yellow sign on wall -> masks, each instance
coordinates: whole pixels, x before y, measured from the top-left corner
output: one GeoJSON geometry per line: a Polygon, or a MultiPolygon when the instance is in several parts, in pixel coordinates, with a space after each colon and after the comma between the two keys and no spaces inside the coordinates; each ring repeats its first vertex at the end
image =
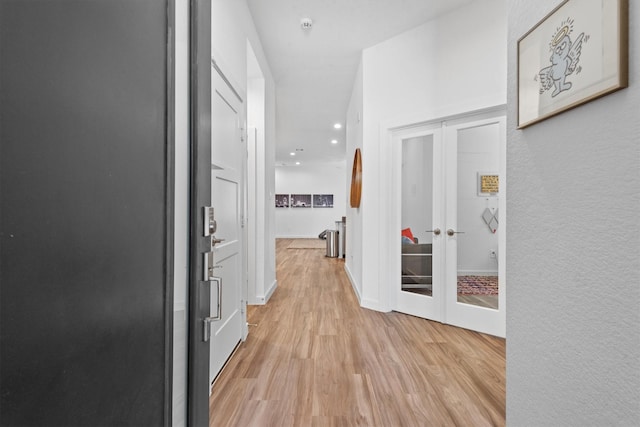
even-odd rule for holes
{"type": "Polygon", "coordinates": [[[499,190],[499,175],[495,174],[479,174],[479,191],[480,195],[498,194],[499,190]]]}

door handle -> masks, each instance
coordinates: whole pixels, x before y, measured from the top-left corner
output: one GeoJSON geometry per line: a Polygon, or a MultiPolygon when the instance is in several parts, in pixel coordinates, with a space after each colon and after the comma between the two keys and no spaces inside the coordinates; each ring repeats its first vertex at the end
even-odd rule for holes
{"type": "Polygon", "coordinates": [[[213,234],[211,237],[211,247],[213,248],[217,244],[225,241],[226,239],[223,238],[221,239],[216,238],[213,234]]]}
{"type": "Polygon", "coordinates": [[[211,280],[206,282],[207,283],[217,282],[217,301],[217,311],[215,316],[211,316],[204,318],[203,323],[203,341],[208,342],[211,334],[211,322],[222,320],[222,279],[218,277],[212,277],[211,280]]]}
{"type": "Polygon", "coordinates": [[[426,232],[433,232],[433,234],[437,236],[441,234],[441,230],[438,228],[437,228],[433,230],[426,230],[426,232]]]}
{"type": "Polygon", "coordinates": [[[448,229],[447,231],[447,235],[450,236],[454,236],[456,234],[464,234],[465,232],[454,231],[453,229],[448,229]]]}

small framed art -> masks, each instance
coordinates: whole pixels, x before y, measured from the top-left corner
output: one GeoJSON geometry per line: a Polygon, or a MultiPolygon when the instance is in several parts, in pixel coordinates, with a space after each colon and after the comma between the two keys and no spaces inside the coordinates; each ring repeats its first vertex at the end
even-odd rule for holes
{"type": "Polygon", "coordinates": [[[289,195],[287,194],[276,194],[275,199],[275,207],[278,208],[288,208],[290,203],[289,200],[289,195]]]}
{"type": "Polygon", "coordinates": [[[316,208],[333,208],[333,194],[317,194],[313,195],[313,207],[316,208]]]}
{"type": "Polygon", "coordinates": [[[520,129],[620,89],[628,86],[628,0],[565,0],[518,41],[518,115],[517,124],[520,129]]]}
{"type": "Polygon", "coordinates": [[[291,194],[290,203],[291,208],[312,208],[312,203],[311,194],[291,194]]]}

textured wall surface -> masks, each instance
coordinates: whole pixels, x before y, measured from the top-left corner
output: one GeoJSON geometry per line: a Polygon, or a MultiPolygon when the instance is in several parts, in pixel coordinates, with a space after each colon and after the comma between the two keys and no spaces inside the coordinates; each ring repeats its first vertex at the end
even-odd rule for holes
{"type": "Polygon", "coordinates": [[[629,87],[522,130],[516,130],[516,41],[558,4],[559,0],[513,0],[508,3],[509,39],[508,188],[507,273],[509,287],[507,291],[507,424],[515,426],[618,425],[637,425],[640,419],[640,131],[639,41],[640,3],[630,0],[629,87]]]}

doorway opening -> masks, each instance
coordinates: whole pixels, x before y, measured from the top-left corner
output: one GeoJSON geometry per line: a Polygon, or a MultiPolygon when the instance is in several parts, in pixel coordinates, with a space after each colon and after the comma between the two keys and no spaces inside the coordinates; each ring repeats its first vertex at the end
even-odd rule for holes
{"type": "Polygon", "coordinates": [[[504,336],[505,327],[504,250],[504,228],[506,210],[504,173],[506,169],[506,122],[503,111],[490,111],[394,129],[390,132],[393,154],[391,205],[396,207],[389,213],[394,220],[389,230],[389,254],[393,281],[392,298],[394,310],[498,336],[504,336]]]}

